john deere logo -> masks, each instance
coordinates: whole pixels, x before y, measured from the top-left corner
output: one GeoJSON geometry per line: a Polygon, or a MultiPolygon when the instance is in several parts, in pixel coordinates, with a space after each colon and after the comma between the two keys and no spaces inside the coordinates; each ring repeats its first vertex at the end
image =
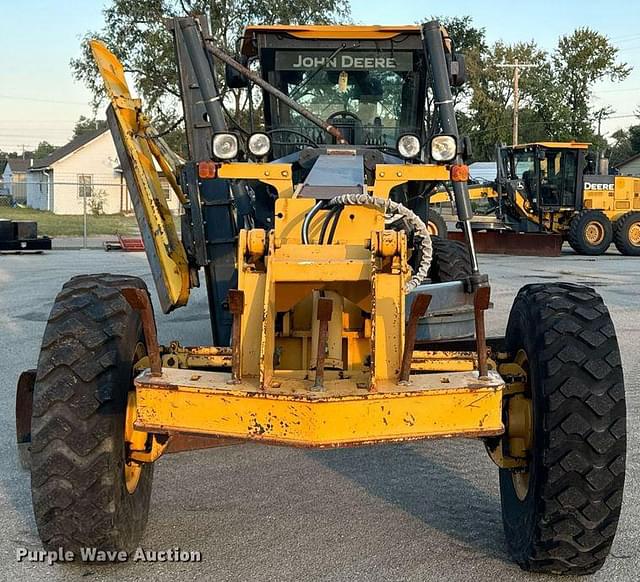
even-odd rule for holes
{"type": "Polygon", "coordinates": [[[409,52],[366,52],[362,51],[356,52],[343,52],[331,58],[331,53],[316,51],[310,52],[278,51],[276,55],[276,70],[310,70],[321,68],[328,70],[390,70],[407,71],[413,69],[413,55],[409,52]]]}
{"type": "Polygon", "coordinates": [[[614,190],[614,182],[598,183],[584,181],[584,189],[592,191],[609,191],[614,190]]]}

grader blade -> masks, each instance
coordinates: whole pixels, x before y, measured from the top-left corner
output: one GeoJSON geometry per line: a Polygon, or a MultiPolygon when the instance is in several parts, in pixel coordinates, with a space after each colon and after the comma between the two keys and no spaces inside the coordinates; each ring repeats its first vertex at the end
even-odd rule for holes
{"type": "MultiPolygon", "coordinates": [[[[561,235],[546,233],[521,233],[505,231],[495,231],[479,232],[475,231],[473,236],[478,253],[532,256],[547,256],[552,257],[561,255],[563,240],[561,235]]],[[[464,241],[464,233],[455,231],[448,233],[448,239],[464,241]]]]}

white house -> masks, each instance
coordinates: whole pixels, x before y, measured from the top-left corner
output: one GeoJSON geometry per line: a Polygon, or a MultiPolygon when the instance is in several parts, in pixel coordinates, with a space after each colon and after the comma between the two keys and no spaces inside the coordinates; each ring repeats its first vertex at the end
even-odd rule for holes
{"type": "MultiPolygon", "coordinates": [[[[57,214],[83,214],[86,205],[87,213],[115,214],[132,211],[132,206],[121,169],[113,140],[108,129],[100,129],[77,137],[67,144],[59,148],[46,158],[34,161],[27,173],[27,205],[33,208],[52,211],[57,214]]],[[[163,177],[161,181],[172,213],[179,210],[179,201],[163,177]]]]}
{"type": "Polygon", "coordinates": [[[0,181],[3,185],[3,190],[10,194],[16,203],[25,204],[27,201],[27,188],[26,184],[27,176],[27,171],[32,163],[32,159],[12,158],[8,158],[6,162],[0,181]]]}

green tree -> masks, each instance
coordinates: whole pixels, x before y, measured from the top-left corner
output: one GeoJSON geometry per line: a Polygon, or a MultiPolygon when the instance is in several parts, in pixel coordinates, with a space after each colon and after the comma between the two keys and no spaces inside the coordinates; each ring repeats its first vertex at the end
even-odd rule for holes
{"type": "Polygon", "coordinates": [[[630,155],[634,155],[640,152],[640,125],[632,125],[627,130],[628,134],[630,150],[630,155]]]}
{"type": "MultiPolygon", "coordinates": [[[[93,94],[96,109],[103,99],[102,81],[98,75],[87,41],[92,38],[99,38],[114,52],[123,64],[125,71],[133,75],[135,91],[144,99],[145,108],[161,131],[172,126],[180,118],[179,89],[172,37],[165,24],[165,19],[190,14],[207,14],[212,36],[226,52],[234,53],[245,26],[249,24],[263,24],[330,23],[347,19],[350,14],[348,0],[300,0],[295,3],[285,0],[112,0],[104,10],[104,28],[87,33],[82,41],[82,55],[71,62],[75,77],[85,83],[93,94]]],[[[246,94],[242,104],[240,91],[234,91],[236,112],[247,104],[246,94]]],[[[172,146],[174,134],[166,138],[172,146]]]]}
{"type": "Polygon", "coordinates": [[[32,156],[36,159],[41,159],[46,157],[55,151],[57,148],[48,142],[46,141],[40,141],[32,156]]]}
{"type": "Polygon", "coordinates": [[[629,137],[629,131],[621,129],[613,133],[610,138],[611,144],[608,151],[609,163],[612,167],[629,158],[633,153],[629,137]]]}
{"type": "Polygon", "coordinates": [[[527,141],[538,139],[545,134],[545,124],[539,121],[544,118],[541,114],[546,104],[545,92],[550,89],[548,55],[533,42],[509,44],[499,41],[468,62],[469,72],[472,95],[466,112],[467,128],[472,140],[475,159],[493,159],[496,143],[512,143],[513,103],[513,69],[499,66],[516,62],[536,64],[535,68],[521,69],[519,89],[520,141],[527,141]]]}
{"type": "Polygon", "coordinates": [[[578,140],[589,140],[593,138],[593,125],[595,117],[591,107],[593,85],[601,80],[622,81],[630,74],[631,70],[627,63],[617,61],[618,50],[605,35],[587,27],[582,27],[575,30],[572,34],[561,37],[553,55],[554,77],[561,96],[556,105],[557,117],[564,119],[564,134],[578,140]]]}
{"type": "Polygon", "coordinates": [[[75,125],[74,129],[73,138],[77,137],[84,134],[93,132],[99,129],[104,129],[108,126],[106,120],[101,119],[97,119],[95,116],[92,118],[81,115],[75,125]]]}

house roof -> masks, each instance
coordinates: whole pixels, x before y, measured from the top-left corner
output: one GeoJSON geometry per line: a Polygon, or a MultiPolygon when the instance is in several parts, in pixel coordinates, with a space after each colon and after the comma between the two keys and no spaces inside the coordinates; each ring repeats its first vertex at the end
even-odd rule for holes
{"type": "Polygon", "coordinates": [[[640,153],[638,153],[620,162],[613,167],[618,168],[619,168],[623,166],[640,158],[640,153]]]}
{"type": "Polygon", "coordinates": [[[7,164],[10,168],[13,173],[18,172],[26,172],[30,168],[31,164],[31,159],[13,158],[7,158],[7,164]]]}
{"type": "Polygon", "coordinates": [[[108,128],[101,129],[81,134],[63,146],[56,149],[53,153],[46,157],[41,159],[35,160],[31,169],[42,169],[47,168],[55,163],[71,154],[78,149],[89,143],[107,131],[108,131],[108,128]]]}

